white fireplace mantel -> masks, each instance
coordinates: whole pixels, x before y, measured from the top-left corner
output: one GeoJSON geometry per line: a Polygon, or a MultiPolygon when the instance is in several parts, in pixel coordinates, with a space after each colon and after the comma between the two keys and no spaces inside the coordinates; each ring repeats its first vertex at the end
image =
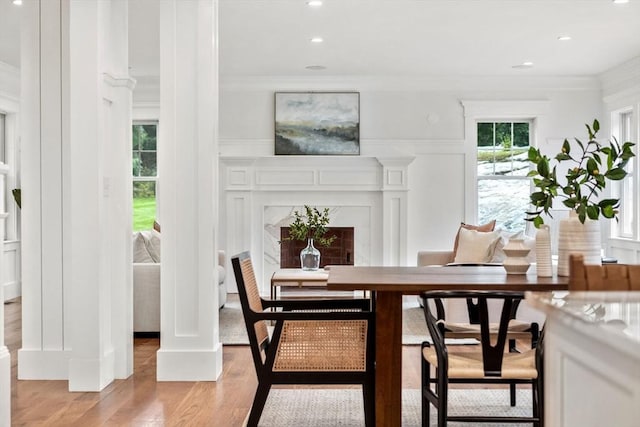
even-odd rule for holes
{"type": "MultiPolygon", "coordinates": [[[[408,167],[414,158],[405,156],[391,157],[337,156],[271,156],[267,157],[220,157],[221,182],[220,195],[221,207],[220,214],[222,235],[220,245],[230,255],[250,250],[263,295],[269,295],[269,276],[279,267],[279,227],[290,225],[293,211],[307,205],[330,208],[331,226],[355,227],[355,265],[404,265],[407,261],[407,213],[408,167]]],[[[233,290],[235,285],[234,277],[227,277],[229,288],[233,290]]]]}

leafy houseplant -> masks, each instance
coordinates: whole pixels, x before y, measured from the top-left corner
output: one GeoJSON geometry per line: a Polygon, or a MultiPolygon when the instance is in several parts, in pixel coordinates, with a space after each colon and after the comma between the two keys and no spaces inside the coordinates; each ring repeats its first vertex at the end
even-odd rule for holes
{"type": "Polygon", "coordinates": [[[327,227],[329,223],[329,210],[327,207],[321,212],[315,207],[304,205],[305,213],[301,214],[298,210],[294,211],[294,221],[289,227],[289,240],[307,240],[312,239],[321,246],[329,246],[335,240],[336,236],[324,237],[327,232],[327,227]]]}
{"type": "Polygon", "coordinates": [[[594,120],[592,126],[586,124],[589,140],[586,144],[575,138],[578,148],[577,153],[572,153],[569,141],[565,139],[560,152],[555,157],[556,164],[551,168],[549,158],[533,147],[529,148],[528,159],[537,166],[527,175],[533,177],[533,182],[537,190],[530,195],[530,202],[536,209],[527,213],[527,221],[532,221],[537,229],[545,222],[541,216],[543,212],[551,217],[549,212],[556,197],[563,197],[562,203],[576,213],[580,222],[584,224],[587,217],[592,220],[597,220],[601,215],[606,218],[617,218],[620,200],[612,198],[599,200],[600,193],[605,189],[607,180],[620,181],[628,174],[624,169],[627,163],[634,155],[632,151],[633,142],[624,142],[621,146],[615,138],[606,147],[595,140],[600,127],[599,122],[594,120]],[[565,177],[566,181],[561,183],[557,176],[556,167],[563,162],[569,162],[570,166],[565,177]]]}
{"type": "Polygon", "coordinates": [[[322,212],[315,207],[304,205],[305,213],[301,214],[298,210],[294,211],[294,221],[289,228],[289,236],[288,240],[307,240],[308,244],[300,253],[301,266],[303,270],[318,270],[320,263],[320,253],[314,246],[314,241],[323,246],[328,246],[335,240],[336,236],[325,237],[329,220],[329,209],[325,208],[322,212]]]}

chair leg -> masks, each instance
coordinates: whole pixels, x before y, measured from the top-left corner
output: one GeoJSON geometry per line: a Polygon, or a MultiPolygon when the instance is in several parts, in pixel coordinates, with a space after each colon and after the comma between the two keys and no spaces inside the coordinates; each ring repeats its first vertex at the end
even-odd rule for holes
{"type": "Polygon", "coordinates": [[[438,405],[438,427],[447,427],[447,418],[448,396],[448,387],[447,380],[442,372],[438,372],[437,385],[438,383],[438,397],[437,401],[438,405]]]}
{"type": "Polygon", "coordinates": [[[249,417],[247,424],[247,427],[257,427],[260,418],[270,390],[271,384],[259,383],[254,398],[249,417]]]}
{"type": "MultiPolygon", "coordinates": [[[[532,382],[532,416],[535,417],[539,417],[539,403],[538,401],[539,397],[537,387],[537,380],[534,379],[532,382]]],[[[539,422],[535,422],[533,423],[534,427],[539,427],[539,422]]]]}
{"type": "Polygon", "coordinates": [[[422,427],[430,427],[430,402],[425,395],[430,387],[430,365],[423,357],[421,365],[422,367],[421,383],[421,387],[422,427]]]}
{"type": "Polygon", "coordinates": [[[515,407],[516,405],[516,384],[514,383],[510,383],[510,405],[511,407],[515,407]]]}
{"type": "MultiPolygon", "coordinates": [[[[515,408],[516,404],[516,384],[511,382],[510,387],[510,406],[515,408]]],[[[516,341],[515,339],[511,339],[507,342],[509,342],[509,352],[512,353],[518,352],[516,345],[516,341]]]]}
{"type": "Polygon", "coordinates": [[[363,396],[365,416],[365,426],[370,427],[375,426],[375,379],[372,381],[366,381],[363,385],[363,396]]]}
{"type": "Polygon", "coordinates": [[[537,412],[537,415],[541,421],[533,427],[544,427],[544,389],[543,384],[544,386],[544,380],[542,375],[540,375],[539,378],[534,381],[534,384],[536,396],[535,403],[536,404],[535,408],[537,412]]]}

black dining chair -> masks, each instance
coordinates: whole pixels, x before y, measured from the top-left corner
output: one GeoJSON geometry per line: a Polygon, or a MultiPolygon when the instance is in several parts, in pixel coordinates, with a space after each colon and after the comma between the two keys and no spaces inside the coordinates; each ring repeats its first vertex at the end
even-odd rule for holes
{"type": "Polygon", "coordinates": [[[249,252],[244,252],[231,258],[258,382],[258,386],[247,422],[248,427],[257,426],[272,385],[279,384],[362,384],[366,426],[375,426],[375,384],[374,357],[375,345],[374,314],[371,310],[371,301],[367,299],[281,300],[264,299],[260,296],[249,252]],[[267,321],[275,321],[273,332],[269,334],[267,321]]]}
{"type": "Polygon", "coordinates": [[[512,310],[523,297],[522,292],[477,291],[429,291],[421,294],[428,328],[433,343],[426,342],[422,343],[422,378],[421,385],[423,426],[429,426],[430,404],[434,405],[438,412],[438,427],[445,427],[449,421],[478,423],[479,422],[531,422],[537,427],[542,426],[543,382],[542,358],[543,354],[542,335],[536,347],[522,352],[509,352],[506,346],[512,310]],[[532,391],[532,417],[500,417],[478,414],[462,416],[448,416],[448,397],[449,385],[455,383],[506,384],[530,384],[532,391]],[[445,344],[445,332],[444,311],[441,305],[434,315],[429,301],[452,298],[477,300],[477,305],[480,346],[476,349],[457,350],[445,344]],[[498,327],[490,325],[487,300],[499,300],[503,303],[498,327]],[[435,367],[435,376],[431,378],[431,366],[435,367]]]}

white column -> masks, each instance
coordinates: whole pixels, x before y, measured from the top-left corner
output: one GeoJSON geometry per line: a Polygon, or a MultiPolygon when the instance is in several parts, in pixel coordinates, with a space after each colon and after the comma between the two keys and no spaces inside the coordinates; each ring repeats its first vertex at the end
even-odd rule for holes
{"type": "Polygon", "coordinates": [[[22,232],[22,347],[18,353],[18,379],[68,379],[69,335],[63,311],[67,294],[69,242],[63,236],[63,230],[68,229],[69,203],[66,152],[69,138],[68,127],[68,97],[63,95],[68,85],[68,1],[29,1],[22,4],[21,41],[21,104],[22,232]]]}
{"type": "Polygon", "coordinates": [[[408,211],[408,166],[415,159],[412,157],[378,157],[377,159],[383,167],[382,180],[383,208],[383,230],[382,234],[383,260],[383,265],[395,266],[400,265],[408,265],[407,252],[408,238],[407,233],[408,211]]]}
{"type": "Polygon", "coordinates": [[[216,265],[217,185],[217,104],[218,100],[217,35],[217,2],[213,0],[184,1],[176,0],[162,0],[160,8],[160,55],[161,107],[158,148],[160,187],[159,195],[162,225],[161,316],[161,347],[157,355],[157,379],[163,381],[216,380],[222,370],[222,347],[219,342],[216,265]]]}
{"type": "Polygon", "coordinates": [[[69,22],[70,120],[70,256],[72,263],[70,275],[70,330],[72,353],[69,363],[69,391],[100,391],[116,377],[116,365],[119,369],[118,376],[124,378],[132,372],[131,208],[130,158],[131,94],[132,83],[127,76],[127,2],[71,0],[69,22]]]}
{"type": "Polygon", "coordinates": [[[22,33],[22,130],[23,170],[23,347],[19,352],[18,375],[20,379],[68,379],[71,391],[100,391],[116,377],[126,378],[132,371],[131,193],[130,172],[131,81],[127,76],[127,1],[40,0],[24,2],[22,33]]]}
{"type": "Polygon", "coordinates": [[[121,379],[126,378],[133,374],[133,291],[132,268],[132,184],[131,175],[132,153],[131,149],[132,95],[135,82],[128,74],[128,1],[111,1],[110,5],[107,54],[104,62],[103,97],[106,113],[103,118],[104,125],[102,130],[107,148],[103,150],[105,166],[102,186],[105,207],[107,238],[110,244],[105,248],[109,256],[108,269],[110,273],[110,282],[107,287],[111,290],[111,314],[115,378],[121,379]]]}
{"type": "MultiPolygon", "coordinates": [[[[220,178],[223,183],[224,193],[222,209],[223,213],[220,223],[221,230],[226,234],[224,244],[227,251],[227,259],[234,255],[252,248],[252,219],[254,192],[255,163],[257,159],[252,157],[234,158],[228,157],[224,159],[220,178]]],[[[225,281],[229,292],[237,292],[237,286],[230,262],[226,265],[227,273],[225,281]]],[[[254,262],[263,258],[255,256],[259,254],[254,254],[254,262]]]]}

